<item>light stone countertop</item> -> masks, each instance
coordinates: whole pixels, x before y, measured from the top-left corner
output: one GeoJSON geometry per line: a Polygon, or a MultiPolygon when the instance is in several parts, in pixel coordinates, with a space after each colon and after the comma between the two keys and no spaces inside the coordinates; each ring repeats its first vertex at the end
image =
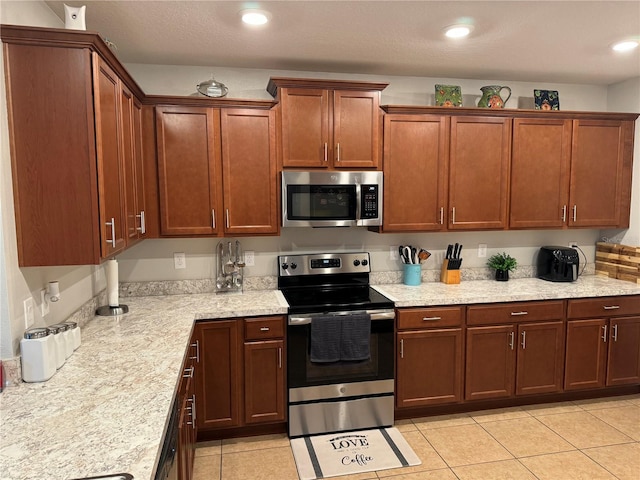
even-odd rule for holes
{"type": "Polygon", "coordinates": [[[181,367],[195,319],[284,314],[288,306],[278,290],[219,295],[211,294],[127,298],[121,301],[129,306],[130,313],[119,317],[96,317],[82,329],[82,344],[52,378],[43,383],[21,384],[7,388],[0,395],[0,479],[5,480],[57,480],[129,472],[137,480],[153,479],[173,396],[180,378],[181,367]]]}
{"type": "Polygon", "coordinates": [[[535,278],[512,279],[506,282],[491,280],[463,281],[459,284],[446,284],[438,282],[423,283],[418,286],[407,286],[402,284],[374,285],[376,290],[394,301],[396,307],[409,307],[462,304],[507,302],[606,296],[627,295],[640,295],[640,285],[631,282],[612,279],[597,275],[582,276],[575,282],[564,283],[560,282],[551,282],[535,278]]]}
{"type": "MultiPolygon", "coordinates": [[[[0,477],[4,480],[47,479],[56,480],[128,472],[137,480],[153,479],[170,406],[180,378],[180,370],[195,319],[222,318],[285,314],[288,306],[278,290],[264,290],[233,294],[193,294],[123,298],[131,311],[122,317],[96,317],[82,329],[82,344],[51,379],[44,383],[22,384],[7,388],[0,396],[0,477]]],[[[451,285],[434,282],[411,287],[395,283],[374,287],[395,301],[397,307],[517,301],[598,296],[640,294],[640,285],[596,276],[584,276],[574,283],[553,283],[531,278],[500,282],[483,280],[451,285]]]]}

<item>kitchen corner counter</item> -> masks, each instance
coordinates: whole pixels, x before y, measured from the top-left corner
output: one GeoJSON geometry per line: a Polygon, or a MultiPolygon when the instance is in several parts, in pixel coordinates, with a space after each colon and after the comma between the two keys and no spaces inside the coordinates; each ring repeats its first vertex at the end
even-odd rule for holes
{"type": "Polygon", "coordinates": [[[82,344],[51,379],[42,383],[24,383],[6,388],[0,396],[0,476],[3,480],[44,479],[65,479],[126,472],[132,474],[136,480],[147,480],[153,478],[171,403],[180,377],[180,371],[195,319],[284,314],[288,305],[278,290],[246,292],[242,294],[210,294],[143,297],[121,299],[129,306],[130,313],[117,317],[96,317],[82,329],[82,344]]]}
{"type": "Polygon", "coordinates": [[[402,284],[374,285],[375,289],[395,302],[396,307],[411,307],[505,302],[526,301],[626,295],[640,295],[640,286],[631,282],[612,279],[597,275],[587,275],[579,278],[576,282],[568,283],[551,282],[535,278],[514,279],[504,282],[492,280],[464,281],[459,284],[446,284],[438,282],[424,283],[418,286],[407,286],[402,284]]]}

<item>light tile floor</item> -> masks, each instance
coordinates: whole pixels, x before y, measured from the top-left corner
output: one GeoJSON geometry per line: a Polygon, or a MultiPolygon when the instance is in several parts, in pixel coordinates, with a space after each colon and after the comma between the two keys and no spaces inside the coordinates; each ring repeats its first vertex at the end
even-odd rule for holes
{"type": "MultiPolygon", "coordinates": [[[[338,477],[339,480],[366,480],[373,479],[408,480],[640,480],[640,395],[501,409],[399,421],[396,425],[423,463],[418,466],[338,477]]],[[[200,443],[197,448],[194,469],[194,480],[297,480],[298,476],[288,438],[283,434],[200,443]]]]}

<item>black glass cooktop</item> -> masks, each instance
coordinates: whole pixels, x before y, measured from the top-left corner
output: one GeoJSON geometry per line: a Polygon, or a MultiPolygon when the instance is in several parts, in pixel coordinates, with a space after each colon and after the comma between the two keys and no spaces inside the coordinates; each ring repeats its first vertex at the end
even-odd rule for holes
{"type": "Polygon", "coordinates": [[[296,287],[281,289],[290,307],[289,313],[306,313],[329,312],[394,308],[393,302],[372,288],[367,285],[344,285],[340,286],[296,287]]]}

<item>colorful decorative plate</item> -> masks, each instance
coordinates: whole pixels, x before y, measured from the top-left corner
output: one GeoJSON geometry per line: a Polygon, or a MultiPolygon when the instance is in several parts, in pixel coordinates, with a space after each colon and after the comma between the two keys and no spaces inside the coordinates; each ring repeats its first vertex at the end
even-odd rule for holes
{"type": "Polygon", "coordinates": [[[441,85],[435,84],[435,106],[454,107],[462,107],[462,97],[461,90],[460,86],[448,85],[441,85]]]}
{"type": "Polygon", "coordinates": [[[559,96],[558,91],[548,90],[542,90],[534,89],[534,101],[536,110],[559,110],[559,96]]]}

